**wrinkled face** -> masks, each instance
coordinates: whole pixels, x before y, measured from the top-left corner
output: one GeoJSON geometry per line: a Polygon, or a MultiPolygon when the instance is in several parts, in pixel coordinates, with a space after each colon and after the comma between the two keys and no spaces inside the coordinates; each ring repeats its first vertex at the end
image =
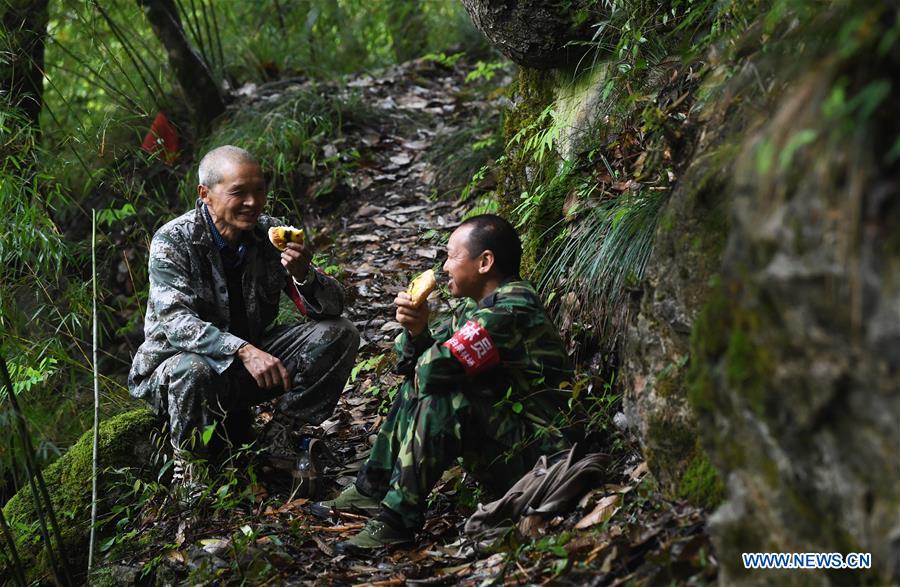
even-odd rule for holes
{"type": "Polygon", "coordinates": [[[482,255],[478,254],[473,257],[468,248],[468,237],[471,227],[466,226],[457,229],[452,233],[447,245],[447,252],[448,256],[443,266],[443,271],[448,274],[449,280],[448,284],[451,295],[455,297],[468,297],[478,300],[483,289],[485,278],[482,268],[482,255]]]}
{"type": "Polygon", "coordinates": [[[226,239],[233,239],[243,231],[251,230],[256,227],[258,219],[266,202],[266,187],[261,168],[257,164],[242,162],[224,162],[220,168],[222,181],[211,187],[201,185],[199,189],[201,200],[207,205],[216,227],[226,239]]]}

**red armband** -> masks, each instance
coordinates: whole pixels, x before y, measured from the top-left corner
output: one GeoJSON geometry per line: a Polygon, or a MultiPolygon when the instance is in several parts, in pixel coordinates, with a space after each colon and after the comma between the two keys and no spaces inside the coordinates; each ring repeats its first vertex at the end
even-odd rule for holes
{"type": "Polygon", "coordinates": [[[447,341],[442,345],[448,348],[456,359],[463,365],[466,375],[473,376],[494,367],[500,363],[499,353],[494,343],[486,329],[476,321],[470,320],[447,341]]]}

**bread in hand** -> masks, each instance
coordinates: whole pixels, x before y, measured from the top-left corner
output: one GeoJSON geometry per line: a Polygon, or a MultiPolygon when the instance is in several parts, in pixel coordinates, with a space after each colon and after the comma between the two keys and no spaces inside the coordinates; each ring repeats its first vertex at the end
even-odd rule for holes
{"type": "Polygon", "coordinates": [[[292,226],[278,226],[269,228],[268,233],[268,237],[274,246],[283,251],[287,248],[287,243],[292,242],[302,245],[304,242],[304,230],[296,228],[292,226]]]}
{"type": "Polygon", "coordinates": [[[434,271],[429,269],[412,281],[407,291],[412,299],[412,303],[416,306],[420,306],[427,298],[437,285],[434,271]]]}

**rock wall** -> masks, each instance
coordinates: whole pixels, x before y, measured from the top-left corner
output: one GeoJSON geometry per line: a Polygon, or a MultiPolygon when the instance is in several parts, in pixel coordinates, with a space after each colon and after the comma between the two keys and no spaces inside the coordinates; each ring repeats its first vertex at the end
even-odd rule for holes
{"type": "Polygon", "coordinates": [[[895,18],[880,7],[844,5],[808,25],[821,39],[806,38],[803,26],[785,36],[782,48],[721,66],[739,70],[719,97],[710,100],[698,115],[701,139],[661,221],[640,307],[629,328],[624,368],[629,419],[637,425],[651,468],[663,486],[674,492],[713,486],[692,479],[705,452],[727,480],[726,499],[709,520],[724,585],[886,584],[900,580],[900,311],[900,200],[897,158],[887,155],[895,148],[900,91],[891,83],[900,65],[898,49],[881,41],[897,27],[895,18]],[[873,557],[872,571],[744,571],[741,552],[869,552],[873,557]],[[854,42],[843,47],[832,40],[849,36],[854,42]],[[808,41],[805,51],[785,51],[808,41]],[[867,24],[850,30],[855,20],[867,24]]]}

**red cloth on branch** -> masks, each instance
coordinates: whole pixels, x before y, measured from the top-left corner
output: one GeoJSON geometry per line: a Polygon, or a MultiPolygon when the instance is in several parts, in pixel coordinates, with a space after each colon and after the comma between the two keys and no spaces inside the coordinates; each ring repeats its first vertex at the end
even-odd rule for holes
{"type": "Polygon", "coordinates": [[[145,151],[152,154],[162,151],[164,159],[168,164],[172,164],[175,160],[178,148],[178,138],[175,130],[172,126],[163,112],[159,112],[155,118],[150,128],[143,141],[141,148],[145,151]]]}

